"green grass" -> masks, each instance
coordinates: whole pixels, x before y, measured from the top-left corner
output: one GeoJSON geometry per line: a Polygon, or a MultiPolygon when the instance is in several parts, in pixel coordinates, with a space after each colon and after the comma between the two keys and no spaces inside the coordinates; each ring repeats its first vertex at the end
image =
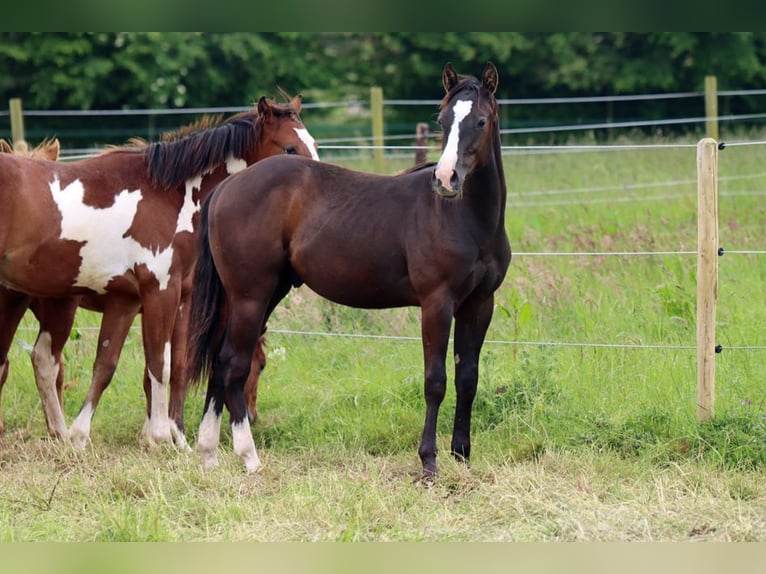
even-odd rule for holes
{"type": "MultiPolygon", "coordinates": [[[[204,472],[195,454],[141,451],[136,440],[144,418],[140,335],[133,330],[114,379],[94,417],[91,446],[81,454],[48,440],[27,354],[35,324],[27,318],[12,351],[12,373],[3,393],[6,433],[0,439],[0,540],[763,540],[766,497],[761,478],[766,466],[766,410],[764,350],[730,348],[764,345],[766,256],[727,253],[720,260],[717,339],[725,348],[717,358],[716,418],[702,425],[696,421],[696,359],[695,346],[696,259],[695,255],[566,257],[531,255],[540,252],[621,251],[692,251],[696,249],[696,150],[667,148],[632,150],[508,155],[505,164],[509,184],[508,231],[516,255],[496,300],[496,311],[481,359],[479,388],[474,409],[472,465],[460,465],[447,456],[454,402],[451,379],[438,423],[441,476],[430,488],[415,482],[420,466],[416,452],[424,417],[422,357],[417,309],[365,311],[334,306],[304,288],[292,292],[269,323],[268,362],[259,393],[259,419],[252,430],[265,470],[247,477],[231,451],[229,430],[224,424],[220,468],[204,472]],[[402,336],[402,340],[293,334],[297,331],[402,336]]],[[[762,249],[766,209],[760,196],[745,193],[763,188],[766,177],[730,178],[762,172],[762,148],[729,147],[719,155],[721,243],[728,250],[762,249]]],[[[67,420],[72,421],[87,391],[99,316],[81,311],[76,336],[66,348],[67,380],[77,383],[64,394],[67,420]]],[[[194,391],[187,402],[187,436],[194,442],[201,413],[201,391],[194,391]]],[[[390,163],[390,173],[408,166],[405,160],[390,163]]]]}

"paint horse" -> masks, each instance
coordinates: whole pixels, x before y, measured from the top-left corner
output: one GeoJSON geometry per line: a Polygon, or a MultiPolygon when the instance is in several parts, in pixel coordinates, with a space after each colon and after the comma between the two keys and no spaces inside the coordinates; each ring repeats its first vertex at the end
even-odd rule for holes
{"type": "Polygon", "coordinates": [[[0,381],[4,381],[8,370],[7,351],[21,317],[33,300],[41,307],[41,329],[33,351],[35,375],[51,435],[71,438],[74,444],[83,447],[89,436],[91,419],[102,392],[110,382],[129,329],[137,313],[141,312],[142,339],[145,357],[144,387],[147,399],[147,418],[140,437],[149,444],[172,441],[184,447],[183,408],[186,391],[184,365],[190,274],[196,258],[196,231],[200,202],[222,179],[265,157],[277,154],[298,154],[317,159],[316,145],[300,119],[301,99],[299,95],[283,106],[261,98],[254,108],[221,122],[204,121],[160,142],[115,148],[95,157],[65,164],[5,155],[0,156],[0,261],[0,344],[0,381]],[[91,387],[80,412],[68,432],[55,386],[61,366],[61,349],[69,336],[77,304],[103,312],[91,387]]]}
{"type": "MultiPolygon", "coordinates": [[[[60,153],[60,143],[57,138],[45,140],[36,147],[31,149],[25,140],[19,140],[12,144],[4,139],[0,139],[0,153],[13,154],[24,157],[48,160],[49,161],[57,161],[60,153]]],[[[63,379],[63,368],[58,374],[56,385],[58,400],[63,410],[63,399],[62,395],[63,379]]],[[[2,390],[8,373],[7,368],[0,370],[0,393],[2,390]]],[[[9,333],[10,337],[6,342],[3,332],[3,338],[0,338],[0,348],[5,345],[10,346],[10,341],[14,333],[9,333]]],[[[4,421],[2,415],[2,411],[0,411],[0,432],[4,431],[4,421]]],[[[31,309],[37,314],[36,306],[32,302],[31,309]]],[[[1,286],[0,290],[5,290],[1,286]]]]}
{"type": "Polygon", "coordinates": [[[477,387],[480,352],[493,314],[494,294],[503,281],[512,255],[505,227],[506,187],[502,163],[496,98],[498,75],[494,64],[488,63],[480,79],[458,76],[448,63],[441,77],[446,91],[439,116],[444,142],[440,161],[393,176],[369,174],[299,158],[269,158],[223,181],[204,204],[201,217],[200,248],[192,291],[189,375],[195,380],[208,373],[208,386],[197,446],[206,467],[216,465],[223,406],[231,415],[233,449],[250,473],[261,467],[246,415],[243,391],[258,335],[276,306],[292,288],[304,284],[332,302],[362,308],[420,307],[425,371],[425,422],[419,450],[424,478],[437,474],[436,426],[439,409],[446,392],[446,356],[454,317],[454,334],[456,405],[451,450],[459,459],[469,460],[472,405],[477,387]]]}

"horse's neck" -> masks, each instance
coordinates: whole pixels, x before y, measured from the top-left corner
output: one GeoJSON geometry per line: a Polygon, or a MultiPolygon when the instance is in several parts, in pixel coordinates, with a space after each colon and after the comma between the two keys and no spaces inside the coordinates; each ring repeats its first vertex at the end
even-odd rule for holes
{"type": "Polygon", "coordinates": [[[473,175],[473,184],[478,191],[466,198],[473,203],[473,210],[481,220],[484,228],[491,231],[503,230],[505,225],[505,214],[507,193],[502,162],[502,158],[498,144],[492,154],[489,162],[475,171],[473,175]]]}

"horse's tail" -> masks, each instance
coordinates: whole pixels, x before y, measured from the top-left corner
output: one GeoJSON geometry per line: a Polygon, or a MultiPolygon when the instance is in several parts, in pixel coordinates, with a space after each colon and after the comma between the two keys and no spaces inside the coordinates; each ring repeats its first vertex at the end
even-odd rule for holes
{"type": "Polygon", "coordinates": [[[203,204],[200,217],[200,227],[198,257],[194,272],[191,299],[189,341],[187,352],[187,377],[191,384],[198,384],[203,376],[211,371],[213,361],[219,352],[222,341],[222,335],[228,315],[225,303],[225,291],[213,259],[209,242],[208,219],[211,194],[203,204]]]}

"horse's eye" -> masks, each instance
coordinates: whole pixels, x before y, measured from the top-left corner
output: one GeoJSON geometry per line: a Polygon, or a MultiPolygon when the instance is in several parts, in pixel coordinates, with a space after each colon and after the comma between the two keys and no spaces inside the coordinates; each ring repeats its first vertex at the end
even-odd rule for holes
{"type": "Polygon", "coordinates": [[[284,148],[284,153],[286,154],[293,155],[297,154],[297,150],[293,147],[292,146],[284,148]]]}
{"type": "Polygon", "coordinates": [[[487,122],[487,118],[483,117],[478,120],[478,124],[477,124],[479,128],[484,128],[487,122]]]}

